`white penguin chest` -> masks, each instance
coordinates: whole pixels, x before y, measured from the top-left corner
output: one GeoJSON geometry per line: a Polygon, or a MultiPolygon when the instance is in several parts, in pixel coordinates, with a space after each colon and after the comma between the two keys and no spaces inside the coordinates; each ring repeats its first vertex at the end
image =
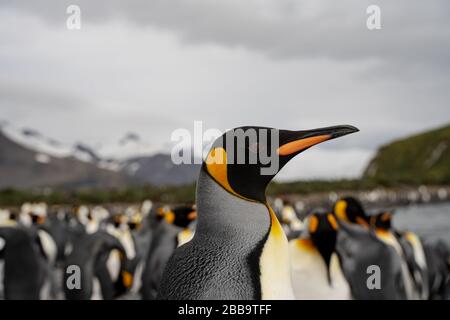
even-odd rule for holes
{"type": "Polygon", "coordinates": [[[260,275],[262,299],[265,300],[290,300],[294,299],[294,296],[292,288],[290,265],[289,248],[286,236],[281,226],[274,213],[270,210],[272,222],[268,238],[264,246],[260,260],[260,275]]]}
{"type": "Polygon", "coordinates": [[[344,300],[352,298],[350,288],[341,270],[339,260],[335,253],[331,256],[330,265],[330,271],[331,285],[328,281],[328,272],[326,264],[322,257],[316,248],[312,247],[307,248],[299,242],[302,240],[292,240],[289,244],[291,256],[293,289],[296,299],[301,300],[344,300]]]}

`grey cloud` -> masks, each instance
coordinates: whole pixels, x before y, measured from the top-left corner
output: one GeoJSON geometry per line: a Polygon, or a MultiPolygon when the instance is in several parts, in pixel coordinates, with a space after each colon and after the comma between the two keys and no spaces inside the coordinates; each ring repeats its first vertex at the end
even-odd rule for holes
{"type": "Polygon", "coordinates": [[[89,107],[88,101],[64,92],[52,90],[35,84],[13,84],[4,82],[0,82],[0,109],[7,110],[12,113],[33,113],[30,108],[35,108],[42,112],[42,108],[49,112],[54,112],[62,109],[66,111],[69,109],[76,109],[89,107]]]}
{"type": "MultiPolygon", "coordinates": [[[[82,8],[83,22],[101,23],[113,19],[127,20],[131,23],[143,26],[147,25],[172,31],[187,43],[212,43],[233,47],[241,47],[261,52],[273,58],[317,58],[321,57],[344,60],[379,58],[383,61],[408,62],[419,63],[448,69],[450,52],[450,21],[448,15],[450,4],[447,0],[432,1],[406,0],[395,1],[383,0],[376,1],[382,9],[382,18],[383,28],[379,31],[370,31],[365,27],[367,6],[374,3],[369,0],[321,1],[320,5],[316,0],[303,1],[287,0],[248,1],[229,0],[225,1],[191,0],[134,0],[124,1],[116,0],[100,1],[80,0],[76,2],[82,8]]],[[[62,24],[65,18],[65,8],[74,1],[42,1],[8,0],[3,2],[3,6],[23,10],[41,17],[49,22],[62,24]]]]}
{"type": "MultiPolygon", "coordinates": [[[[394,139],[437,126],[450,119],[448,104],[450,81],[449,70],[450,20],[446,14],[450,6],[447,1],[376,1],[382,8],[383,30],[370,32],[365,27],[365,9],[371,1],[285,1],[281,0],[227,1],[178,0],[124,1],[76,1],[82,8],[83,27],[80,32],[69,33],[66,29],[66,7],[75,1],[42,1],[2,0],[0,4],[0,102],[1,116],[13,124],[33,127],[54,138],[64,141],[82,141],[92,144],[117,141],[126,131],[137,132],[148,142],[166,144],[173,129],[182,128],[192,129],[193,120],[204,120],[206,128],[216,127],[222,129],[251,124],[290,129],[305,129],[338,124],[351,124],[360,128],[361,132],[320,146],[321,153],[312,154],[309,162],[313,167],[308,172],[320,171],[319,156],[341,154],[342,169],[349,158],[359,156],[359,169],[365,165],[364,159],[377,147],[394,139]]],[[[338,169],[336,175],[347,171],[338,169]]]]}

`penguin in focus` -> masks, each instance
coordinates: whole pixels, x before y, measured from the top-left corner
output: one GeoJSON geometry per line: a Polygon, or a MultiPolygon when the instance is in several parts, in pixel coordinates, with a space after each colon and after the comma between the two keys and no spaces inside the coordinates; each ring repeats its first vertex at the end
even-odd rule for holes
{"type": "Polygon", "coordinates": [[[395,249],[381,240],[370,228],[369,219],[362,205],[357,199],[351,197],[347,197],[336,201],[334,208],[334,212],[339,224],[339,231],[337,235],[336,249],[341,259],[342,269],[346,278],[350,285],[353,298],[359,300],[403,300],[407,298],[402,265],[403,262],[395,249]],[[369,271],[373,266],[379,267],[380,273],[380,288],[369,288],[367,281],[371,274],[369,271]]]}
{"type": "Polygon", "coordinates": [[[165,208],[159,209],[159,214],[163,216],[163,219],[154,230],[153,236],[142,275],[142,283],[141,292],[143,299],[147,300],[156,298],[165,266],[176,248],[190,241],[194,234],[192,230],[192,225],[197,217],[195,207],[191,205],[185,205],[183,206],[178,206],[173,209],[165,208]]]}
{"type": "Polygon", "coordinates": [[[279,221],[268,203],[266,196],[266,188],[270,182],[287,162],[303,151],[319,143],[359,131],[353,126],[336,126],[306,131],[292,131],[258,127],[242,127],[228,131],[215,141],[202,165],[197,183],[197,204],[198,220],[195,235],[191,241],[176,249],[165,269],[159,293],[159,299],[293,299],[294,295],[292,290],[288,241],[279,221]]]}
{"type": "Polygon", "coordinates": [[[350,287],[341,269],[340,264],[339,257],[336,251],[336,243],[338,224],[335,218],[332,214],[324,213],[314,213],[308,219],[309,223],[308,227],[309,237],[303,237],[289,241],[291,257],[292,271],[292,280],[295,298],[299,300],[346,300],[351,299],[351,292],[350,287]]]}

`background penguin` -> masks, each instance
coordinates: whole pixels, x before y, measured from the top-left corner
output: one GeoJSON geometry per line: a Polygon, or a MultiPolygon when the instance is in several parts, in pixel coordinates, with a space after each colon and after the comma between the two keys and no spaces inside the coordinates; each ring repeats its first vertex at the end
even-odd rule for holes
{"type": "Polygon", "coordinates": [[[186,244],[176,249],[165,270],[158,297],[164,299],[293,299],[293,293],[291,284],[290,265],[288,241],[275,214],[268,204],[265,192],[268,184],[284,165],[296,155],[310,147],[321,142],[355,132],[356,128],[349,126],[340,126],[306,131],[291,131],[257,127],[243,127],[228,131],[213,144],[212,148],[202,166],[197,183],[197,199],[198,221],[194,238],[186,244]],[[268,164],[260,158],[263,154],[271,156],[272,162],[268,164]],[[248,160],[243,164],[238,162],[242,155],[248,160]],[[234,143],[239,135],[245,143],[234,143]],[[252,134],[257,141],[249,141],[248,136],[252,134]]]}
{"type": "Polygon", "coordinates": [[[423,246],[426,258],[428,269],[429,294],[428,299],[437,300],[443,299],[450,300],[450,249],[441,241],[436,242],[424,241],[423,246]]]}
{"type": "MultiPolygon", "coordinates": [[[[109,276],[113,282],[121,283],[119,279],[123,273],[124,261],[126,261],[127,272],[132,279],[134,279],[137,266],[140,260],[140,257],[137,251],[135,240],[131,232],[129,219],[130,217],[125,214],[120,213],[116,213],[107,221],[105,229],[107,233],[114,237],[119,241],[125,252],[125,260],[123,254],[120,250],[114,249],[108,252],[108,255],[104,261],[107,265],[103,266],[108,270],[109,276]]],[[[131,225],[137,227],[140,225],[136,219],[131,225]]],[[[132,288],[126,287],[127,291],[132,288]]]]}
{"type": "Polygon", "coordinates": [[[0,238],[4,239],[4,247],[2,251],[2,257],[4,261],[4,275],[3,279],[4,299],[21,300],[34,300],[41,299],[44,285],[48,275],[47,263],[43,257],[41,251],[36,233],[30,231],[20,226],[0,226],[0,238]]]}
{"type": "Polygon", "coordinates": [[[291,233],[297,235],[304,231],[305,229],[304,223],[298,218],[296,211],[292,205],[288,202],[285,202],[281,209],[281,223],[286,234],[289,240],[291,237],[291,233]]]}
{"type": "Polygon", "coordinates": [[[334,207],[334,213],[339,223],[339,231],[337,235],[336,249],[341,259],[341,266],[345,276],[349,283],[352,293],[353,298],[365,300],[402,300],[407,298],[404,283],[402,271],[402,262],[395,249],[381,241],[369,228],[369,219],[359,201],[353,198],[348,197],[337,201],[334,207]],[[380,283],[381,285],[380,289],[370,289],[367,285],[367,279],[369,278],[368,267],[373,265],[378,266],[381,271],[380,283]]]}
{"type": "Polygon", "coordinates": [[[53,207],[51,214],[47,217],[46,221],[41,228],[47,232],[51,236],[55,243],[56,247],[56,264],[61,265],[65,257],[65,249],[67,244],[69,240],[69,232],[67,226],[67,215],[64,209],[59,207],[53,207]]]}
{"type": "Polygon", "coordinates": [[[56,242],[48,231],[49,222],[47,221],[48,207],[46,203],[30,203],[23,206],[22,219],[22,223],[31,234],[36,241],[41,255],[46,268],[46,277],[41,292],[41,299],[52,299],[56,298],[57,285],[57,281],[55,272],[56,268],[57,248],[56,242]]]}
{"type": "Polygon", "coordinates": [[[388,212],[382,212],[370,217],[370,223],[378,237],[386,243],[394,247],[402,260],[402,269],[405,281],[408,299],[425,299],[428,291],[428,278],[425,257],[421,243],[417,236],[411,232],[402,233],[394,229],[392,225],[392,214],[388,212]]]}
{"type": "Polygon", "coordinates": [[[350,287],[341,269],[338,255],[335,250],[338,224],[335,218],[332,214],[322,213],[315,213],[308,218],[309,224],[309,237],[296,239],[289,242],[291,256],[292,272],[292,279],[295,298],[301,300],[307,299],[316,300],[322,300],[326,299],[335,300],[343,300],[351,298],[351,294],[350,287]]]}
{"type": "Polygon", "coordinates": [[[13,209],[9,210],[5,209],[0,209],[0,226],[15,226],[17,225],[18,213],[13,209]]]}
{"type": "Polygon", "coordinates": [[[418,294],[415,290],[413,281],[412,276],[408,267],[404,251],[398,239],[394,233],[391,227],[391,216],[385,213],[380,216],[379,223],[376,223],[377,219],[375,217],[375,226],[374,231],[376,235],[381,241],[395,249],[396,252],[400,260],[401,270],[405,290],[406,294],[406,299],[418,299],[418,294]]]}
{"type": "Polygon", "coordinates": [[[129,273],[126,269],[126,255],[125,250],[119,241],[111,235],[103,231],[99,231],[92,234],[85,234],[79,238],[71,253],[66,260],[65,271],[69,265],[76,265],[80,267],[81,275],[81,289],[69,289],[66,285],[68,278],[71,274],[64,272],[63,285],[66,299],[71,300],[86,300],[103,298],[106,299],[112,299],[124,293],[127,288],[131,287],[132,283],[132,279],[129,273]],[[106,267],[106,260],[113,249],[119,250],[122,255],[123,266],[120,275],[116,281],[112,280],[106,267]]]}
{"type": "Polygon", "coordinates": [[[143,299],[155,299],[157,295],[164,269],[170,257],[175,249],[191,240],[193,232],[188,228],[196,218],[196,213],[195,208],[191,205],[179,206],[171,210],[167,208],[160,211],[160,215],[164,215],[163,219],[153,232],[153,237],[142,276],[142,286],[141,291],[143,299]]]}

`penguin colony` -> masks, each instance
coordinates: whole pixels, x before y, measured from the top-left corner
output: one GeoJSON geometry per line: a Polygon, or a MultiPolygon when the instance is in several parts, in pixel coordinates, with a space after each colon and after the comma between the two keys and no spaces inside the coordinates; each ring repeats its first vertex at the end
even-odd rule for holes
{"type": "MultiPolygon", "coordinates": [[[[280,141],[277,151],[279,170],[270,175],[261,175],[262,162],[239,164],[230,160],[229,154],[254,152],[255,147],[244,143],[243,150],[230,150],[224,144],[214,143],[201,169],[197,183],[196,205],[157,205],[148,200],[140,205],[126,208],[77,206],[70,208],[59,206],[48,207],[45,203],[25,203],[18,209],[0,209],[0,299],[65,299],[78,300],[103,299],[324,299],[448,299],[450,292],[450,252],[444,244],[424,241],[414,233],[394,228],[392,211],[367,212],[358,199],[348,197],[339,199],[329,208],[313,210],[301,216],[294,206],[280,199],[270,201],[266,196],[266,187],[282,167],[297,155],[314,145],[359,131],[351,126],[337,126],[307,131],[276,130],[280,141]],[[381,275],[370,286],[369,271],[375,265],[381,275]],[[221,158],[220,162],[208,161],[209,158],[221,158]]],[[[268,141],[258,141],[256,147],[269,149],[268,141]]],[[[259,131],[267,128],[245,127],[238,129],[259,131]]]]}

